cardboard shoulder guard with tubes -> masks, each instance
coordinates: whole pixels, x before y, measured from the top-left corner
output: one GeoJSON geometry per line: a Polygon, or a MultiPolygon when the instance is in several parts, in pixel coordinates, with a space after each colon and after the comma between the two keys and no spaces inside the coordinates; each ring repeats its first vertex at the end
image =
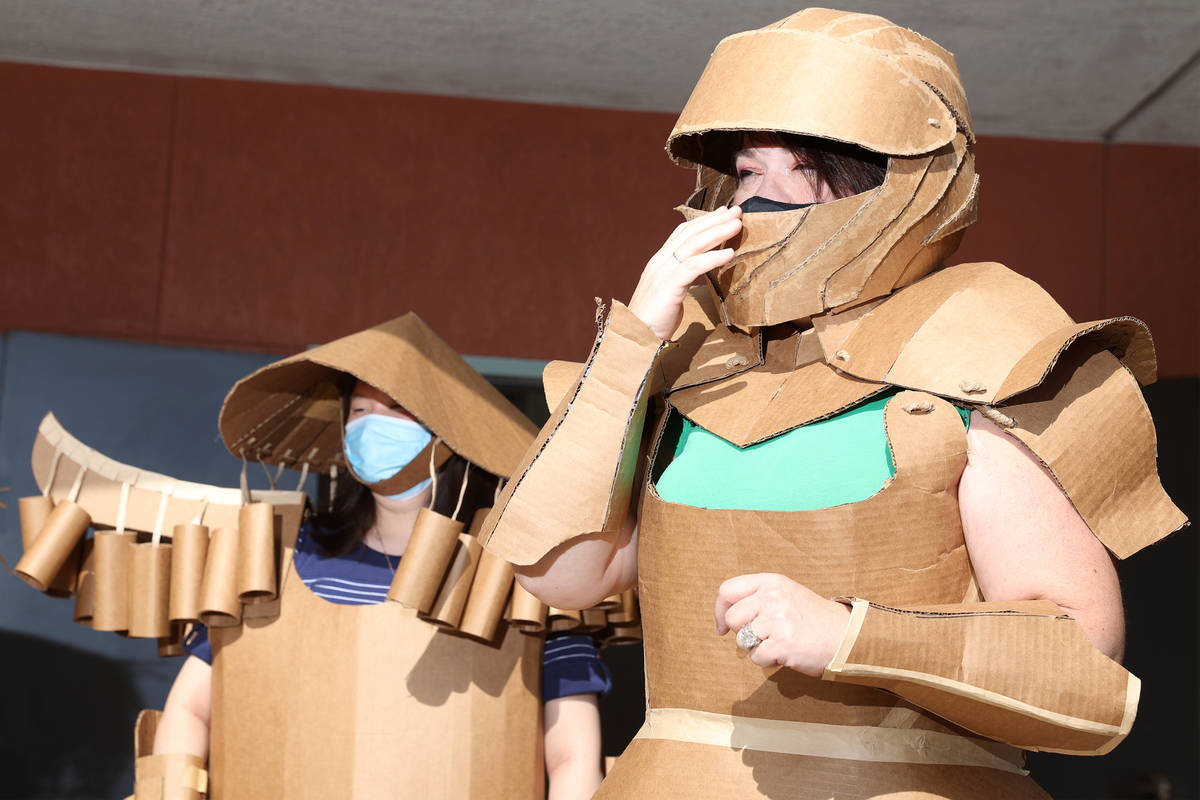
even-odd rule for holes
{"type": "Polygon", "coordinates": [[[726,786],[725,796],[825,797],[850,785],[863,792],[956,796],[970,783],[977,797],[1043,797],[1009,746],[1085,754],[1106,752],[1128,733],[1136,710],[1139,681],[1088,643],[1077,623],[1054,604],[984,604],[975,586],[957,505],[957,481],[966,459],[966,434],[955,408],[976,410],[1021,442],[1047,467],[1096,537],[1117,557],[1124,558],[1187,524],[1157,479],[1153,425],[1139,388],[1155,379],[1153,346],[1144,325],[1131,317],[1076,324],[1039,286],[996,263],[942,266],[975,216],[977,189],[969,114],[952,55],[929,40],[874,16],[811,8],[763,29],[732,36],[719,44],[667,143],[671,158],[697,171],[697,189],[682,211],[686,217],[728,203],[736,186],[731,157],[745,131],[777,131],[851,143],[888,157],[883,184],[866,192],[794,211],[745,214],[731,263],[709,273],[709,287],[692,292],[671,343],[659,341],[629,309],[615,301],[585,363],[547,367],[560,401],[483,528],[484,547],[517,564],[533,564],[558,545],[582,535],[617,530],[629,512],[639,515],[639,597],[645,638],[649,712],[646,725],[603,785],[600,797],[636,796],[667,780],[680,796],[726,786]],[[868,499],[811,511],[711,510],[665,501],[654,484],[672,458],[671,431],[681,417],[739,447],[753,445],[889,394],[883,419],[896,473],[868,499]],[[753,572],[781,572],[826,597],[847,597],[854,623],[822,679],[783,669],[765,673],[713,634],[710,608],[723,579],[753,572]]]}
{"type": "Polygon", "coordinates": [[[42,495],[19,500],[25,552],[15,570],[27,583],[49,594],[75,597],[74,621],[94,630],[157,640],[160,655],[180,655],[185,627],[200,622],[214,627],[239,625],[244,617],[275,614],[278,539],[299,526],[306,498],[301,491],[248,491],[193,483],[116,462],[74,438],[50,413],[40,423],[32,454],[32,469],[42,495]]]}

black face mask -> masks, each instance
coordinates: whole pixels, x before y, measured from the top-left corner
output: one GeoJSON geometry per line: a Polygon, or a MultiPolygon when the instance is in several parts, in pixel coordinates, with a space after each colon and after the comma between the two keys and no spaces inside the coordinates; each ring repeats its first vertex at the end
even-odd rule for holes
{"type": "Polygon", "coordinates": [[[754,213],[788,211],[796,210],[814,205],[816,203],[800,203],[796,204],[777,201],[754,195],[738,204],[744,213],[754,213]]]}

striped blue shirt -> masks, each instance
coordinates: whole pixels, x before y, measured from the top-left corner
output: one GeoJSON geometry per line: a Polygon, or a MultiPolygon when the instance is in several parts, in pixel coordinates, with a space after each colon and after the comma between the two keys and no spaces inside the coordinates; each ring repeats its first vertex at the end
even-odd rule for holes
{"type": "MultiPolygon", "coordinates": [[[[317,596],[332,603],[352,605],[368,605],[384,602],[400,558],[388,556],[363,544],[343,556],[327,557],[321,555],[306,523],[299,533],[294,554],[294,566],[303,583],[317,596]]],[[[606,693],[612,685],[607,666],[601,661],[593,637],[567,634],[548,638],[543,657],[543,700],[589,693],[606,693]]],[[[206,627],[197,625],[185,642],[185,651],[211,664],[212,655],[206,627]]]]}

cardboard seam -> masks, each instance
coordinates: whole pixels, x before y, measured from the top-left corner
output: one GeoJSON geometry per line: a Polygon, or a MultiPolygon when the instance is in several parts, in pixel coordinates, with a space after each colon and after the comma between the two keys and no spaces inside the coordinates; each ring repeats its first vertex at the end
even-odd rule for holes
{"type": "MultiPolygon", "coordinates": [[[[957,612],[898,608],[866,600],[872,608],[891,613],[923,618],[960,618],[997,616],[1004,617],[1027,617],[1066,620],[1075,619],[1066,613],[1057,615],[1043,614],[1012,609],[998,609],[986,611],[965,611],[957,612]]],[[[848,604],[862,599],[850,596],[834,598],[835,600],[848,604]]]]}

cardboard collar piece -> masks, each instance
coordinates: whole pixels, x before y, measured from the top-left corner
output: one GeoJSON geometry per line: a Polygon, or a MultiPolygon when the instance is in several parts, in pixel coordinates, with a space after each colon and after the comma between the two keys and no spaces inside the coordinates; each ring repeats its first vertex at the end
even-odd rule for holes
{"type": "Polygon", "coordinates": [[[270,364],[241,380],[228,393],[220,413],[219,425],[223,441],[235,456],[298,469],[306,462],[316,471],[327,472],[333,466],[344,468],[340,403],[349,375],[387,394],[456,453],[493,474],[508,477],[517,466],[535,431],[534,425],[412,312],[406,315],[270,364]]]}

